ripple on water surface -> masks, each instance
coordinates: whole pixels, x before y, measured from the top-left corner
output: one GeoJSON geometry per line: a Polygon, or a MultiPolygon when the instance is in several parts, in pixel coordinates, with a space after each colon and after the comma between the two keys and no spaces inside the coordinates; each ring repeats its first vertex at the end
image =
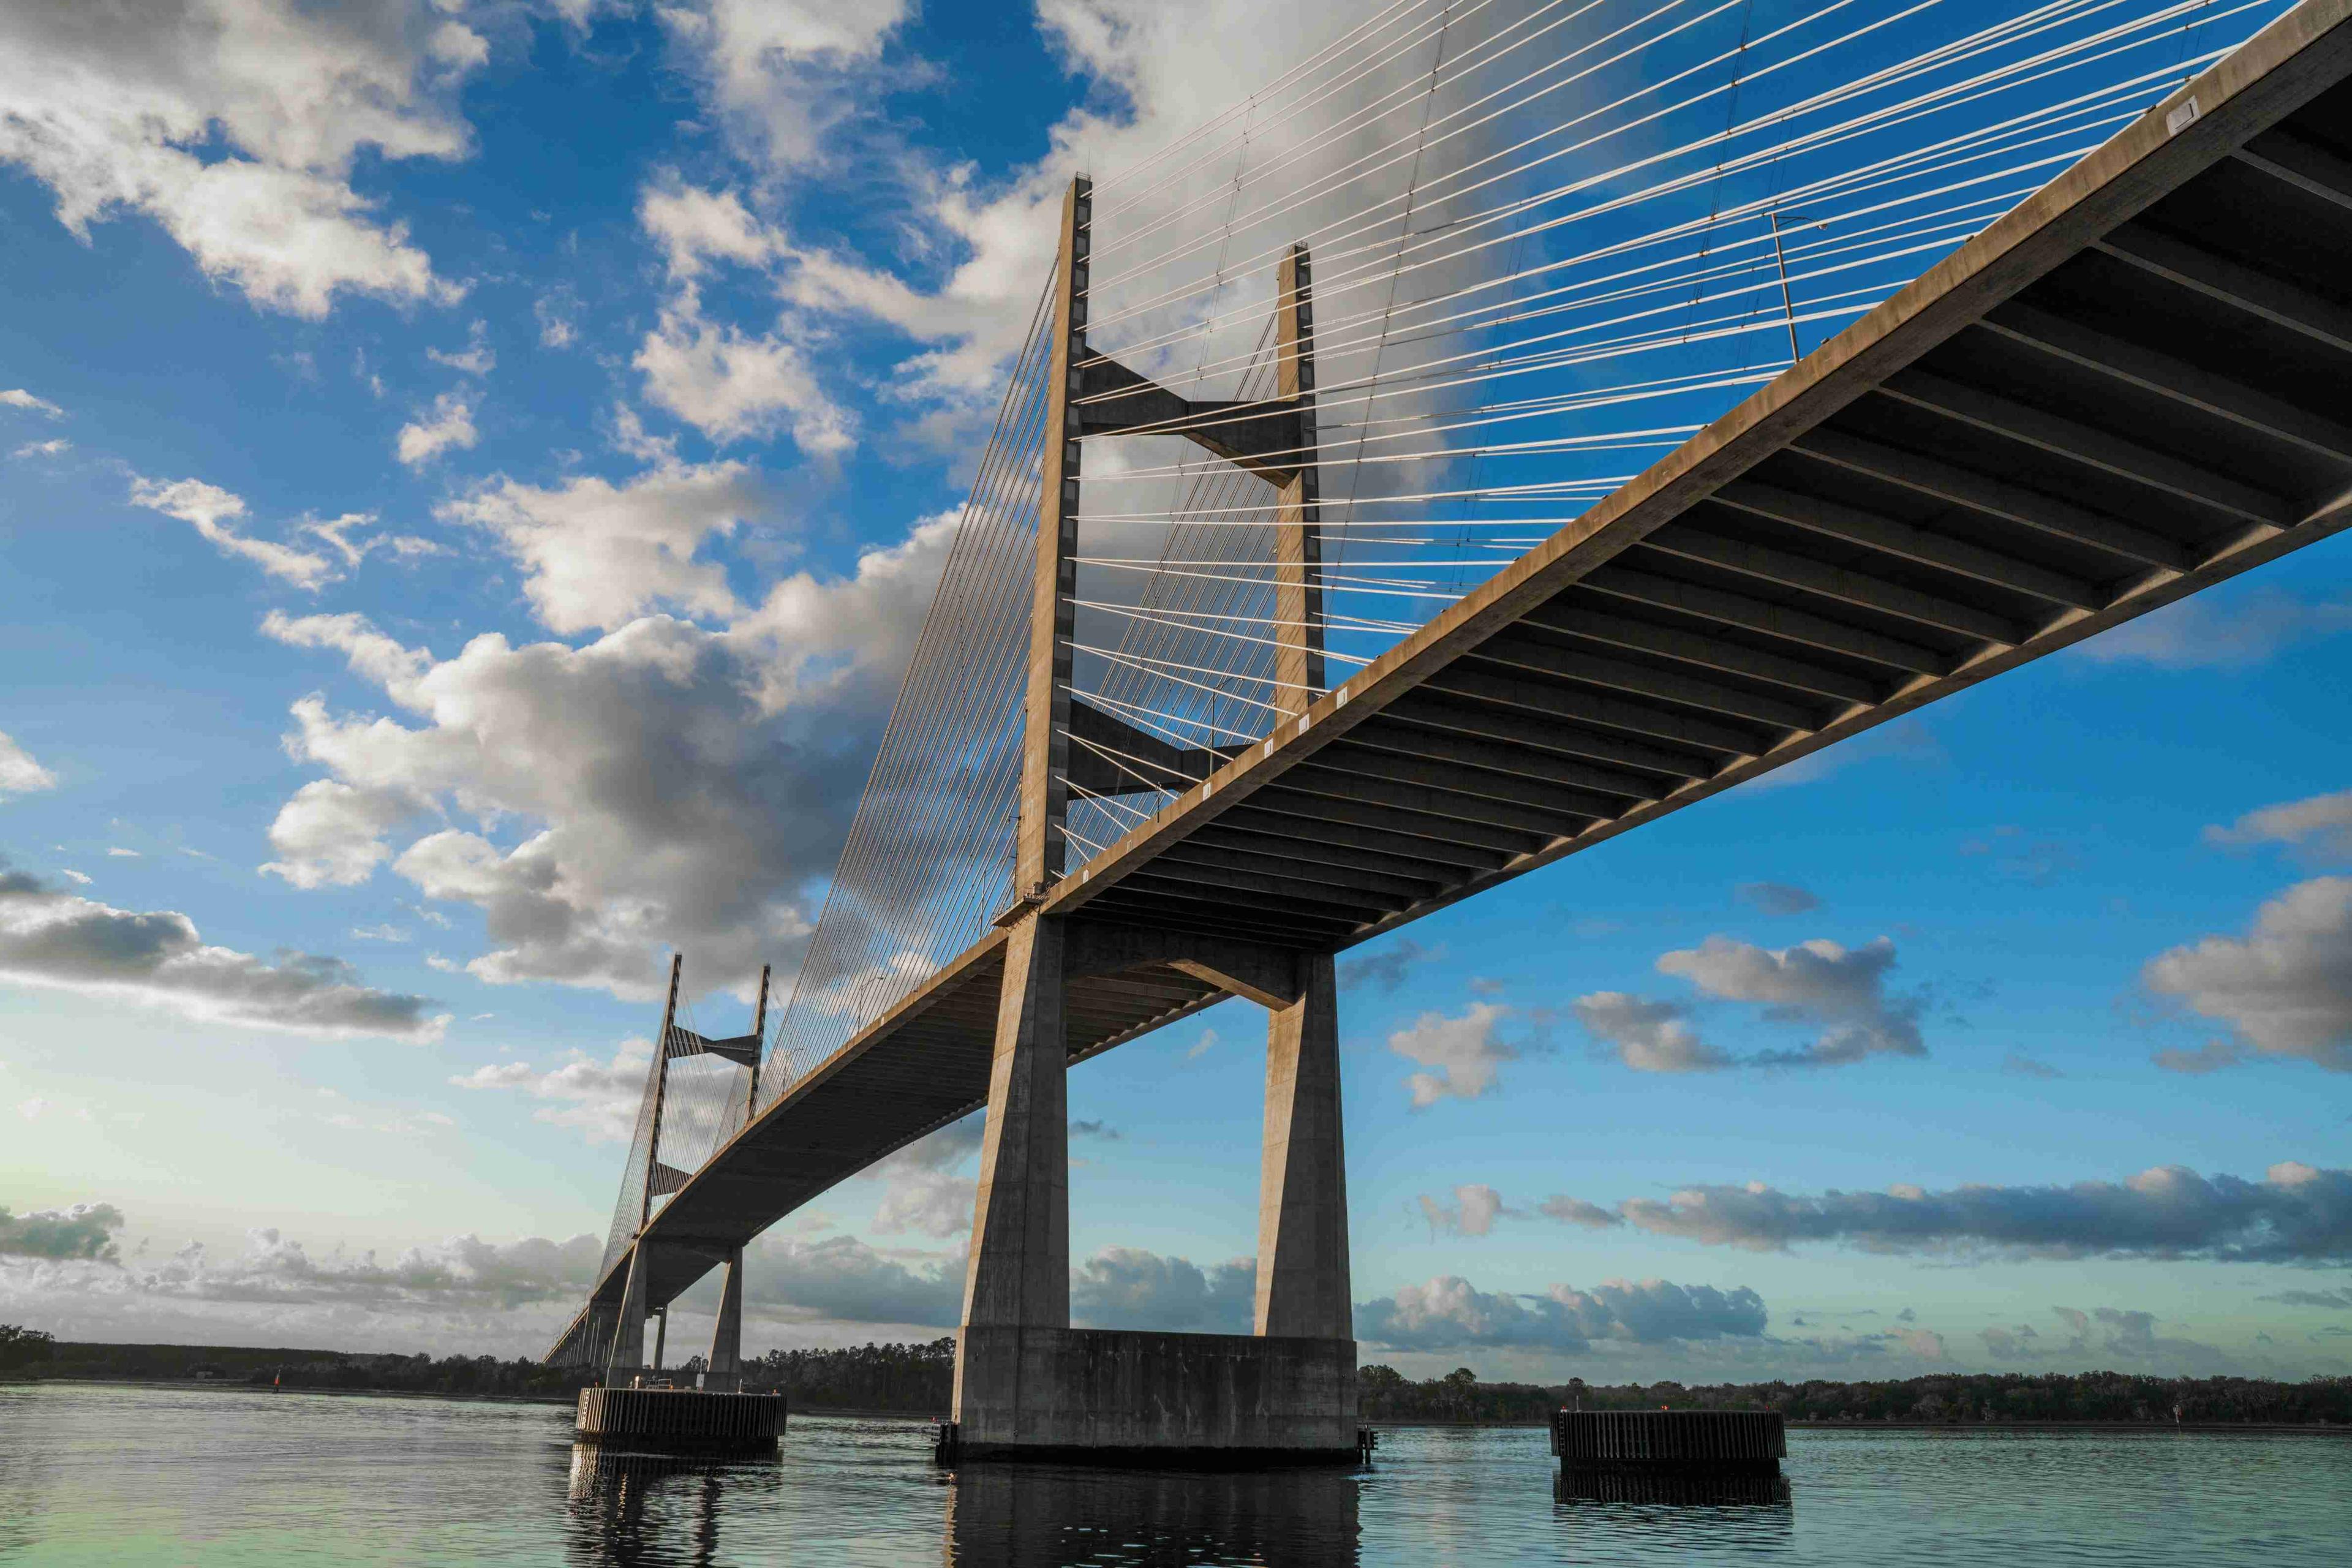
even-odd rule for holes
{"type": "Polygon", "coordinates": [[[922,1423],[799,1415],[774,1462],[721,1465],[605,1458],[571,1445],[568,1411],[551,1406],[202,1388],[47,1385],[0,1387],[0,1564],[945,1564],[967,1568],[1257,1563],[1286,1568],[1549,1564],[1709,1565],[2109,1564],[2343,1568],[2352,1556],[2352,1440],[2312,1436],[1848,1431],[1791,1433],[1785,1489],[1706,1499],[1627,1500],[1619,1487],[1563,1485],[1539,1430],[1389,1429],[1370,1470],[1219,1477],[1036,1467],[935,1469],[922,1423]]]}

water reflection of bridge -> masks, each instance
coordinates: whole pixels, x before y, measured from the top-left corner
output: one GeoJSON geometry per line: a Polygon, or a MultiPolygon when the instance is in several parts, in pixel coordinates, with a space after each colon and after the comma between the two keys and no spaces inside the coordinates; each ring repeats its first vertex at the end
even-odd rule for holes
{"type": "MultiPolygon", "coordinates": [[[[1379,1510],[1381,1538],[1426,1562],[1439,1562],[1474,1537],[1494,1554],[1678,1562],[1693,1557],[1780,1552],[1794,1542],[1790,1483],[1776,1478],[1556,1476],[1547,1498],[1544,1456],[1532,1441],[1515,1450],[1491,1431],[1423,1432],[1402,1441],[1391,1472],[1299,1471],[1252,1474],[1087,1467],[973,1465],[937,1473],[925,1465],[919,1430],[908,1425],[887,1449],[868,1449],[855,1485],[936,1490],[937,1561],[951,1568],[1194,1568],[1202,1563],[1262,1563],[1273,1568],[1354,1568],[1363,1559],[1367,1510],[1379,1510]]],[[[575,1447],[570,1473],[570,1556],[576,1563],[646,1568],[753,1560],[770,1545],[790,1551],[793,1524],[780,1503],[827,1504],[798,1494],[791,1459],[756,1464],[604,1452],[575,1447]]],[[[933,1544],[896,1518],[870,1543],[876,1561],[929,1559],[933,1544]]],[[[823,1498],[849,1479],[836,1470],[823,1477],[823,1498]]]]}

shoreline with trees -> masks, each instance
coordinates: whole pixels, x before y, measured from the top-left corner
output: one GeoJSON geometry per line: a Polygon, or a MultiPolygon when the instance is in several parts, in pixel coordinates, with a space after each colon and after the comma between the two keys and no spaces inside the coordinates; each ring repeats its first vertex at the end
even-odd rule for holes
{"type": "MultiPolygon", "coordinates": [[[[1883,1381],[1776,1381],[1749,1384],[1545,1384],[1482,1382],[1470,1368],[1416,1381],[1377,1363],[1359,1370],[1362,1420],[1369,1424],[1487,1426],[1542,1426],[1557,1408],[1777,1410],[1793,1426],[1822,1428],[1969,1427],[2352,1431],[2352,1377],[2315,1377],[2297,1384],[2242,1377],[2169,1378],[2111,1372],[2071,1373],[1952,1373],[1883,1381]]],[[[178,1384],[570,1403],[593,1377],[520,1358],[382,1354],[307,1349],[72,1342],[0,1324],[0,1379],[178,1384]]],[[[795,1412],[940,1418],[952,1403],[953,1337],[919,1342],[771,1352],[744,1363],[745,1388],[784,1393],[795,1412]]],[[[700,1367],[694,1357],[671,1373],[688,1381],[700,1367]]]]}

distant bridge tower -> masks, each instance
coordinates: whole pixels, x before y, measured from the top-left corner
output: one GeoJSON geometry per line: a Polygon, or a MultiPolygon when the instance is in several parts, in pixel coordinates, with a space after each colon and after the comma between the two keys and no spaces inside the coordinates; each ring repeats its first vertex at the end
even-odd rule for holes
{"type": "Polygon", "coordinates": [[[598,1367],[606,1387],[625,1387],[659,1368],[661,1338],[667,1334],[667,1303],[675,1289],[661,1291],[656,1353],[649,1363],[646,1355],[646,1323],[658,1273],[676,1272],[692,1279],[716,1262],[724,1269],[720,1304],[704,1383],[709,1389],[730,1392],[740,1386],[743,1251],[740,1245],[698,1246],[689,1240],[657,1244],[642,1239],[655,1215],[655,1201],[683,1188],[692,1174],[663,1161],[661,1139],[671,1060],[688,1056],[712,1055],[749,1069],[751,1084],[743,1103],[746,1121],[755,1103],[771,980],[769,967],[761,969],[752,1032],[713,1040],[677,1024],[683,954],[673,954],[662,1021],[642,1103],[644,1164],[627,1174],[637,1198],[624,1291],[612,1307],[590,1306],[585,1335],[567,1334],[551,1359],[559,1363],[598,1367]]]}
{"type": "Polygon", "coordinates": [[[1189,401],[1089,348],[1087,333],[1091,185],[1079,178],[1065,195],[1055,282],[1013,904],[996,920],[1008,932],[956,1373],[952,1445],[964,1457],[1099,1454],[1106,1450],[1218,1450],[1271,1460],[1351,1460],[1356,1454],[1356,1399],[1333,955],[1304,935],[1297,947],[1226,937],[1197,906],[1175,904],[1149,928],[1041,913],[1037,906],[1066,870],[1065,821],[1072,780],[1097,794],[1129,790],[1098,757],[1116,752],[1181,778],[1204,779],[1240,748],[1181,749],[1072,692],[1074,556],[1077,554],[1083,437],[1117,434],[1181,435],[1274,486],[1277,736],[1323,686],[1311,274],[1307,247],[1293,246],[1278,268],[1276,395],[1250,402],[1189,401]],[[1072,1329],[1069,1299],[1067,1073],[1071,982],[1172,968],[1270,1011],[1254,1334],[1206,1335],[1072,1329]],[[1092,742],[1074,759],[1072,736],[1092,742]]]}

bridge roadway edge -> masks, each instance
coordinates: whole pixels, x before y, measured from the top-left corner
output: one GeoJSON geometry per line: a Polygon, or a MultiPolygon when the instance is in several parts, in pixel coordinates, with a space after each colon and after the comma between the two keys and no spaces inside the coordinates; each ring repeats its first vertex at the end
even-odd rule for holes
{"type": "MultiPolygon", "coordinates": [[[[1408,696],[1454,661],[1773,457],[2204,172],[2352,74],[2352,0],[2307,0],[2071,167],[1978,237],[1387,654],[1043,895],[1040,914],[1078,915],[1129,875],[1408,696]],[[2200,113],[2174,134],[2167,114],[2193,97],[2200,113]]],[[[1318,944],[1341,950],[1749,779],[2352,525],[2352,507],[2341,497],[2284,528],[2252,528],[2185,572],[2151,572],[2103,608],[2072,611],[2010,644],[1988,644],[1952,665],[1725,766],[1318,944]]],[[[678,1243],[675,1279],[657,1280],[648,1302],[667,1301],[711,1267],[695,1218],[754,1163],[751,1156],[856,1062],[977,981],[1003,940],[1000,931],[982,940],[866,1028],[761,1114],[656,1215],[646,1239],[678,1243]]],[[[1072,1053],[1074,1062],[1212,1005],[1223,996],[1208,993],[1072,1053]]],[[[980,1106],[983,1094],[918,1126],[896,1128],[876,1160],[980,1106]]],[[[565,1338],[579,1331],[596,1304],[618,1294],[626,1254],[599,1285],[565,1338]]],[[[754,1235],[814,1193],[763,1202],[754,1235]]]]}

